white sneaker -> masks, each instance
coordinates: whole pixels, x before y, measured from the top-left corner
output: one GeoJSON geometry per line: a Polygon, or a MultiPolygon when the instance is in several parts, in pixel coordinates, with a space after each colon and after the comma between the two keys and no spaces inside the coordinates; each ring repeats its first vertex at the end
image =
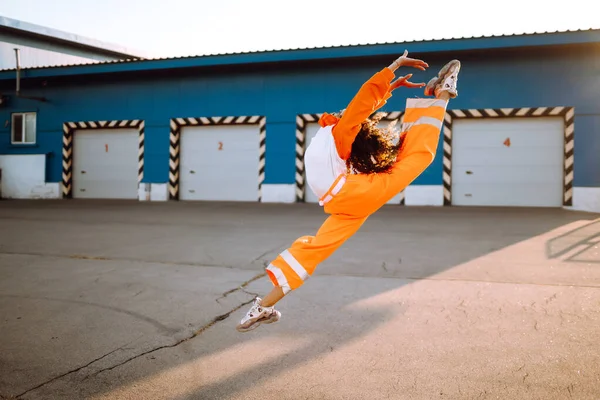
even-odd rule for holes
{"type": "Polygon", "coordinates": [[[458,94],[457,87],[458,76],[461,66],[460,60],[453,60],[448,63],[439,71],[438,75],[430,80],[426,86],[424,92],[425,96],[438,96],[440,92],[447,91],[451,98],[456,98],[458,94]]]}
{"type": "Polygon", "coordinates": [[[236,329],[240,332],[246,332],[255,329],[261,324],[268,324],[279,321],[281,313],[272,307],[264,307],[261,305],[262,299],[257,297],[254,301],[252,306],[237,326],[236,329]]]}

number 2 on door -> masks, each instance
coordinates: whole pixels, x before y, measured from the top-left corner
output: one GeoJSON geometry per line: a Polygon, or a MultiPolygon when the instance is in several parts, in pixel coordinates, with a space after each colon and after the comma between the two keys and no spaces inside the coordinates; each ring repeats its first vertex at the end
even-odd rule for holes
{"type": "Polygon", "coordinates": [[[223,144],[220,140],[218,143],[218,146],[219,144],[218,149],[219,151],[223,149],[223,144]]]}

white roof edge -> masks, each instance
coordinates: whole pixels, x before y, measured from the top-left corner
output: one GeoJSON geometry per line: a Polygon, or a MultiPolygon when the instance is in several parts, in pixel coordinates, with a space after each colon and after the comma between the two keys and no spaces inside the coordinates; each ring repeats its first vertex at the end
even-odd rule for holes
{"type": "Polygon", "coordinates": [[[85,37],[75,34],[51,28],[6,17],[0,15],[0,28],[4,27],[11,30],[27,32],[33,34],[63,41],[70,42],[76,45],[103,50],[107,52],[117,53],[132,58],[150,58],[150,56],[139,51],[124,47],[119,45],[85,37]]]}

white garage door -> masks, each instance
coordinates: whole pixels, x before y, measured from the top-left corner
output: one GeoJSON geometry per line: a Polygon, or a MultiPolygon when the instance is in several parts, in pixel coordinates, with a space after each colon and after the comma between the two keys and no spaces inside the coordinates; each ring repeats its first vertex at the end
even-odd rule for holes
{"type": "Polygon", "coordinates": [[[259,127],[252,125],[222,125],[214,126],[185,127],[181,129],[180,147],[180,200],[221,201],[258,201],[259,193],[259,127]]]}
{"type": "Polygon", "coordinates": [[[457,205],[484,206],[513,206],[558,207],[562,206],[563,188],[564,119],[555,117],[539,118],[476,119],[454,120],[452,135],[452,204],[457,205]]]}
{"type": "Polygon", "coordinates": [[[138,161],[139,131],[134,129],[95,129],[93,130],[78,130],[74,132],[73,157],[73,198],[108,199],[138,199],[138,161]]]}
{"type": "MultiPolygon", "coordinates": [[[[308,123],[306,126],[306,132],[305,145],[307,148],[312,139],[320,128],[320,125],[317,123],[308,123]]],[[[318,203],[319,199],[312,191],[307,183],[305,186],[305,202],[310,203],[318,203]]],[[[386,203],[389,204],[399,204],[403,194],[398,194],[386,203]]],[[[382,122],[387,124],[390,122],[382,122]]],[[[306,175],[305,180],[306,182],[306,175]]]]}

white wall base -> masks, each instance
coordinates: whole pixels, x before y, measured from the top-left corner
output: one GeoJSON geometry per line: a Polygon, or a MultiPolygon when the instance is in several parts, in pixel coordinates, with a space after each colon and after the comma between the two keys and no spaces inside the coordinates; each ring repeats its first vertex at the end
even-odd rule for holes
{"type": "Polygon", "coordinates": [[[62,184],[58,182],[49,182],[51,183],[46,183],[42,185],[35,186],[30,192],[30,196],[26,198],[33,199],[62,199],[62,184]]]}
{"type": "Polygon", "coordinates": [[[168,191],[166,183],[140,183],[138,189],[138,201],[168,201],[168,191]]]}
{"type": "Polygon", "coordinates": [[[295,196],[295,184],[262,184],[262,202],[267,203],[293,203],[296,201],[295,196]]]}
{"type": "Polygon", "coordinates": [[[148,184],[146,183],[139,183],[138,186],[138,200],[141,201],[148,201],[150,196],[148,184]]]}
{"type": "MultiPolygon", "coordinates": [[[[405,205],[430,206],[443,206],[443,185],[438,185],[425,186],[423,185],[413,185],[406,188],[404,193],[405,205]]],[[[295,184],[262,184],[262,202],[269,203],[295,203],[295,184]]],[[[404,194],[399,194],[386,203],[391,205],[399,204],[404,194]]]]}
{"type": "Polygon", "coordinates": [[[564,207],[571,210],[580,211],[584,211],[591,212],[600,213],[600,187],[573,187],[573,207],[564,207]]]}
{"type": "Polygon", "coordinates": [[[46,154],[24,154],[22,155],[4,155],[0,156],[0,168],[2,172],[0,188],[0,197],[11,199],[57,199],[61,197],[61,187],[60,183],[45,183],[46,167],[46,154]]]}
{"type": "Polygon", "coordinates": [[[150,200],[153,201],[167,201],[168,199],[168,185],[165,183],[152,183],[151,185],[150,196],[150,200]]]}
{"type": "Polygon", "coordinates": [[[409,185],[405,190],[405,206],[443,206],[443,185],[409,185]]]}

